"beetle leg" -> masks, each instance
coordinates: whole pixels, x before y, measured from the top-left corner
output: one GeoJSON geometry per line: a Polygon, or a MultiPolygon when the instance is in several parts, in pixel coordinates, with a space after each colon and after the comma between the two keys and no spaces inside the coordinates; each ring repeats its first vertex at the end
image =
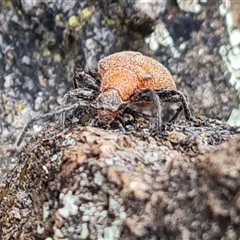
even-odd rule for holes
{"type": "Polygon", "coordinates": [[[140,89],[136,91],[136,93],[131,97],[131,101],[129,104],[130,109],[131,107],[131,102],[137,102],[143,99],[144,100],[148,99],[147,100],[152,102],[153,104],[153,112],[152,112],[155,117],[155,128],[157,132],[161,131],[162,123],[161,112],[161,108],[160,101],[158,96],[154,90],[147,88],[143,88],[145,89],[140,89]]]}
{"type": "MultiPolygon", "coordinates": [[[[74,98],[78,99],[78,101],[92,101],[93,100],[97,97],[97,91],[91,89],[85,88],[78,88],[71,90],[65,94],[63,98],[62,104],[64,107],[67,103],[68,99],[74,99],[74,98]]],[[[66,116],[66,112],[63,112],[61,115],[60,119],[60,123],[63,127],[64,125],[66,116]]],[[[90,102],[89,102],[89,106],[90,104],[90,102]]]]}
{"type": "Polygon", "coordinates": [[[182,110],[182,109],[184,110],[185,118],[190,121],[194,120],[194,116],[193,118],[192,115],[188,105],[187,97],[181,91],[174,89],[163,89],[161,90],[157,90],[155,91],[156,93],[163,102],[171,102],[169,103],[181,102],[182,104],[181,108],[180,106],[179,108],[174,116],[171,120],[172,121],[176,119],[182,110]]]}
{"type": "Polygon", "coordinates": [[[171,123],[177,119],[179,115],[182,111],[183,110],[183,106],[181,105],[176,111],[176,112],[172,118],[171,118],[169,122],[171,123]]]}
{"type": "Polygon", "coordinates": [[[19,146],[24,138],[28,130],[29,130],[33,123],[42,119],[48,119],[54,116],[55,115],[65,113],[71,110],[76,109],[81,106],[88,107],[90,106],[95,107],[92,103],[91,105],[88,101],[81,100],[83,101],[78,101],[72,104],[67,105],[63,106],[59,106],[56,110],[45,114],[39,115],[38,115],[34,117],[28,122],[27,123],[23,129],[21,134],[16,143],[17,146],[19,146]]]}
{"type": "Polygon", "coordinates": [[[123,127],[130,124],[134,124],[134,120],[135,122],[133,115],[129,113],[125,112],[120,112],[117,117],[117,120],[119,120],[123,127]]]}
{"type": "Polygon", "coordinates": [[[87,88],[92,89],[98,91],[99,91],[100,87],[101,79],[100,81],[100,76],[96,71],[92,70],[87,70],[85,71],[80,69],[76,69],[73,78],[73,86],[75,89],[80,88],[87,88]]]}
{"type": "Polygon", "coordinates": [[[94,100],[97,96],[97,91],[91,89],[85,88],[79,88],[71,90],[65,94],[63,98],[62,105],[66,105],[69,98],[75,99],[81,99],[85,100],[90,101],[94,100]]]}
{"type": "MultiPolygon", "coordinates": [[[[122,133],[126,132],[126,130],[123,125],[121,119],[122,118],[116,117],[118,118],[114,121],[114,124],[118,125],[117,126],[117,130],[118,129],[122,132],[124,132],[122,133]]],[[[110,125],[112,125],[113,123],[112,124],[111,122],[109,126],[111,130],[111,126],[110,125]]]]}

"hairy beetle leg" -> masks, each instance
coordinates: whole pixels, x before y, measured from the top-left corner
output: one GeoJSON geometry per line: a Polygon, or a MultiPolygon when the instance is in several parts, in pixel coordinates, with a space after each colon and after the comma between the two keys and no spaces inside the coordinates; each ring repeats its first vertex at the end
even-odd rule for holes
{"type": "Polygon", "coordinates": [[[31,127],[33,123],[43,119],[48,119],[54,116],[55,115],[61,114],[72,110],[82,106],[87,107],[92,106],[90,107],[95,107],[95,105],[93,104],[91,104],[87,101],[79,101],[70,105],[60,106],[55,110],[55,111],[40,115],[38,115],[34,117],[27,123],[23,129],[21,134],[16,143],[17,146],[20,146],[21,143],[30,127],[31,127]]]}
{"type": "Polygon", "coordinates": [[[159,98],[162,102],[167,102],[172,103],[181,102],[182,104],[177,110],[170,122],[176,120],[182,110],[184,110],[185,118],[189,121],[191,121],[193,118],[190,110],[188,104],[187,98],[183,93],[178,90],[174,89],[164,89],[160,90],[157,90],[155,91],[159,98]]]}
{"type": "Polygon", "coordinates": [[[101,82],[99,74],[96,71],[92,70],[86,70],[88,71],[80,70],[75,70],[73,78],[73,85],[74,89],[87,88],[92,89],[98,91],[99,91],[101,82]]]}
{"type": "MultiPolygon", "coordinates": [[[[158,132],[162,131],[161,130],[162,124],[161,112],[161,108],[160,101],[158,96],[154,90],[147,88],[143,88],[145,89],[140,89],[136,91],[136,92],[131,98],[131,102],[136,102],[140,101],[141,99],[145,100],[150,101],[153,103],[153,107],[151,110],[152,115],[155,116],[154,119],[154,129],[158,132]]],[[[129,106],[131,110],[131,103],[130,102],[129,106]]]]}
{"type": "MultiPolygon", "coordinates": [[[[89,106],[91,105],[91,101],[95,99],[98,94],[98,92],[94,90],[86,88],[78,88],[76,89],[70,90],[69,92],[64,95],[62,103],[63,106],[66,106],[69,99],[76,99],[81,102],[84,101],[87,103],[88,101],[89,106]]],[[[60,121],[60,125],[64,127],[66,115],[66,112],[64,112],[61,114],[60,121]]]]}

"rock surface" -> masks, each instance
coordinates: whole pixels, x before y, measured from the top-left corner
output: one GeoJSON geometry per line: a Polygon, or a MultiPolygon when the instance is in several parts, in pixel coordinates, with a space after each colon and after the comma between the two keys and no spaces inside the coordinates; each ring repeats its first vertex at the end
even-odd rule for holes
{"type": "Polygon", "coordinates": [[[200,127],[183,121],[179,121],[172,125],[166,126],[167,135],[151,137],[146,132],[141,135],[137,132],[128,133],[91,127],[79,127],[71,125],[53,138],[46,138],[46,133],[55,132],[55,125],[51,126],[37,134],[20,152],[18,157],[19,163],[13,170],[6,175],[0,186],[0,234],[2,239],[106,239],[110,240],[127,239],[239,239],[240,180],[239,147],[240,142],[239,129],[231,127],[220,121],[207,119],[200,127]],[[217,142],[217,140],[221,134],[222,140],[217,142]]]}

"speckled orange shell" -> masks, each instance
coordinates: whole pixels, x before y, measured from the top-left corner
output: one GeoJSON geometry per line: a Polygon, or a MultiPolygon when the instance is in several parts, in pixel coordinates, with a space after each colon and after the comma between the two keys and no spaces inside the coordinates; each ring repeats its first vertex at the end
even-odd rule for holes
{"type": "Polygon", "coordinates": [[[145,56],[138,52],[128,51],[125,51],[117,53],[108,56],[100,60],[98,64],[98,71],[100,74],[102,79],[101,84],[100,91],[105,92],[106,90],[114,88],[118,91],[123,101],[127,101],[131,96],[137,89],[146,88],[150,88],[154,90],[170,88],[171,89],[175,89],[176,87],[171,75],[169,71],[160,63],[152,58],[145,56]]]}

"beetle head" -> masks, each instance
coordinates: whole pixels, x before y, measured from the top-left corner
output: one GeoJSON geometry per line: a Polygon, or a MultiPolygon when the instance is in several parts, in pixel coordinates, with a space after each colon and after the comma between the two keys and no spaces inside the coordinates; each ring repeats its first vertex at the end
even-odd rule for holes
{"type": "Polygon", "coordinates": [[[117,112],[119,108],[122,104],[123,102],[117,90],[113,89],[111,89],[99,94],[99,96],[97,98],[97,104],[98,114],[99,120],[105,124],[110,124],[115,118],[117,114],[117,112]]]}

